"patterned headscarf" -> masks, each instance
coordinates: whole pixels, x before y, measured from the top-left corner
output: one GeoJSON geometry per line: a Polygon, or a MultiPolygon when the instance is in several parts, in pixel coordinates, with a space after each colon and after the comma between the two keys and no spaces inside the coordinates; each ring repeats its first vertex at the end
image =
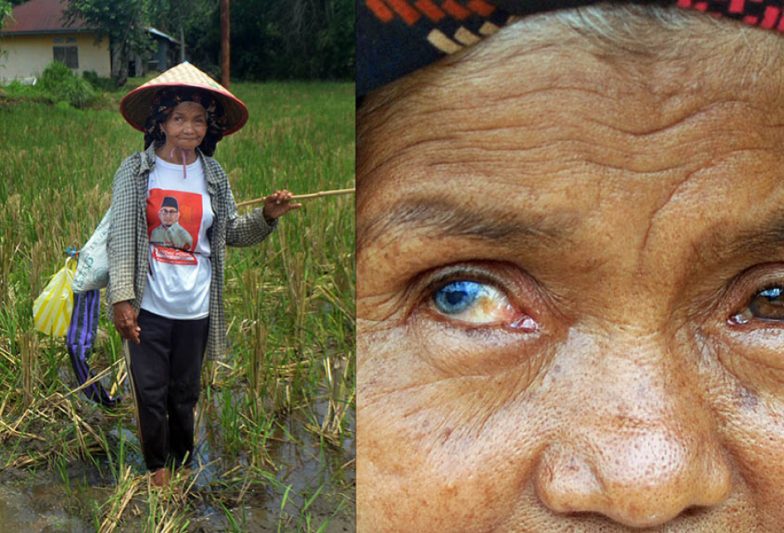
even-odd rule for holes
{"type": "MultiPolygon", "coordinates": [[[[597,3],[598,0],[357,0],[357,95],[361,97],[370,91],[450,54],[472,45],[519,17],[537,13],[597,3]]],[[[784,31],[784,0],[636,0],[636,3],[654,3],[701,11],[717,16],[727,17],[766,29],[784,31]]]]}
{"type": "Polygon", "coordinates": [[[207,113],[207,132],[199,148],[207,156],[213,156],[217,144],[223,137],[225,129],[223,122],[224,114],[221,104],[210,92],[190,87],[166,87],[157,92],[152,101],[150,113],[145,123],[144,145],[145,149],[155,142],[155,147],[162,146],[167,138],[159,125],[164,124],[176,106],[182,102],[191,101],[202,105],[207,113]]]}

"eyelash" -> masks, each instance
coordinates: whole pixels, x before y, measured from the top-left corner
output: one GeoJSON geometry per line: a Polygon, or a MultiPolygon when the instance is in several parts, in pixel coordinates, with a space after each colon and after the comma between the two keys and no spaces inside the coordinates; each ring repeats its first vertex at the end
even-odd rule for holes
{"type": "Polygon", "coordinates": [[[763,299],[769,297],[762,294],[769,291],[778,291],[774,298],[779,298],[784,295],[784,282],[769,282],[753,290],[749,296],[745,298],[742,308],[732,313],[728,319],[729,324],[737,326],[745,326],[750,324],[755,321],[764,323],[768,327],[777,323],[784,326],[784,317],[778,318],[769,318],[754,316],[752,307],[756,298],[762,295],[763,299]]]}

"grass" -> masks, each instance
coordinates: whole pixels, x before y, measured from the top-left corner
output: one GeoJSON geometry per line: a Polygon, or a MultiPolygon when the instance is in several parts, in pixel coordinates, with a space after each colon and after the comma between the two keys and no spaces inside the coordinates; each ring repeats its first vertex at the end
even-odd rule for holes
{"type": "MultiPolygon", "coordinates": [[[[51,472],[57,481],[48,489],[59,496],[67,512],[101,531],[186,531],[196,528],[240,531],[263,518],[270,530],[329,530],[330,519],[353,525],[354,287],[354,214],[352,196],[317,198],[283,219],[277,231],[260,246],[228,250],[225,295],[231,347],[228,362],[206,365],[198,414],[196,472],[176,477],[171,489],[160,493],[147,488],[119,339],[112,325],[103,317],[91,364],[106,385],[117,387],[126,400],[112,412],[87,402],[76,390],[63,340],[46,338],[33,330],[31,303],[63,261],[63,249],[84,244],[110,204],[112,175],[123,158],[142,148],[142,135],[128,126],[115,109],[121,93],[103,93],[100,106],[81,110],[24,100],[0,100],[0,292],[0,470],[23,472],[31,478],[51,472]]],[[[352,84],[331,83],[234,84],[231,89],[249,105],[251,119],[242,131],[221,141],[215,156],[228,172],[236,201],[256,198],[282,187],[300,193],[353,186],[354,104],[352,84]]]]}

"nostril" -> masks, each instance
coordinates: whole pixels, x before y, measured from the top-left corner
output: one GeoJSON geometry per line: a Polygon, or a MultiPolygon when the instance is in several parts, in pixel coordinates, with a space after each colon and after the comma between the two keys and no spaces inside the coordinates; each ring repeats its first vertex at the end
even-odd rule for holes
{"type": "MultiPolygon", "coordinates": [[[[574,512],[562,513],[562,516],[576,521],[581,524],[591,526],[593,531],[603,531],[603,527],[613,528],[614,531],[618,523],[604,513],[585,511],[576,511],[574,512]]],[[[682,511],[677,518],[693,519],[691,518],[699,519],[700,516],[710,512],[710,508],[699,506],[690,506],[682,511]]],[[[630,527],[636,529],[640,528],[647,529],[648,525],[639,526],[631,525],[630,527]]]]}
{"type": "Polygon", "coordinates": [[[695,517],[705,513],[708,511],[708,508],[701,506],[694,505],[696,506],[690,506],[685,509],[681,512],[681,517],[695,517]]]}

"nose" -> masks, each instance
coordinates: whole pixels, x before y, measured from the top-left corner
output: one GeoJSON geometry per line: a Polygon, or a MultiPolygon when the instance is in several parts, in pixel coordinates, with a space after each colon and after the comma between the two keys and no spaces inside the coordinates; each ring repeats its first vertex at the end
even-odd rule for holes
{"type": "Polygon", "coordinates": [[[537,494],[544,504],[556,513],[598,513],[629,527],[651,527],[667,523],[688,509],[714,506],[724,501],[731,491],[731,471],[711,422],[710,414],[684,376],[681,368],[659,341],[649,339],[643,343],[638,343],[625,354],[599,349],[584,358],[590,369],[575,365],[574,372],[600,377],[581,382],[575,379],[570,419],[579,418],[579,423],[568,424],[543,452],[537,465],[534,481],[537,494]]]}

